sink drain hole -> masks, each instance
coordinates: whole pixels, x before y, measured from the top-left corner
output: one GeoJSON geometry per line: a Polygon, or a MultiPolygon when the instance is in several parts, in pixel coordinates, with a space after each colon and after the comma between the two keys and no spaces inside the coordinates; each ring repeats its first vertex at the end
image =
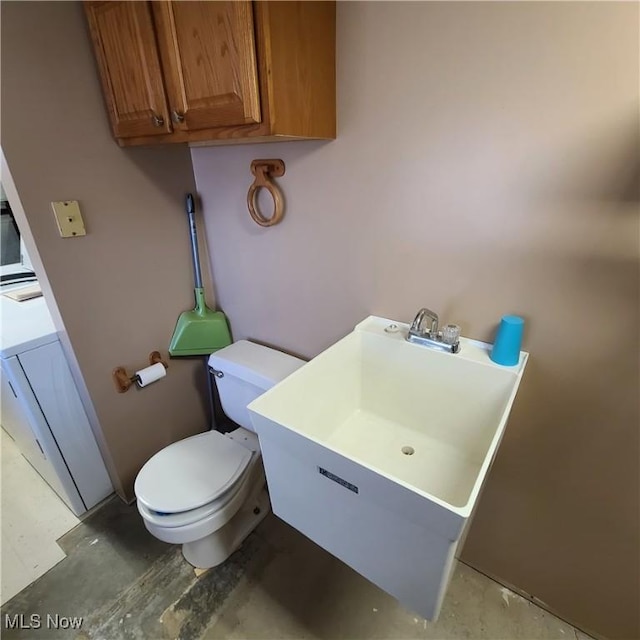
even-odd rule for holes
{"type": "Polygon", "coordinates": [[[401,452],[406,455],[413,455],[415,452],[414,448],[410,446],[404,446],[401,448],[401,452]]]}

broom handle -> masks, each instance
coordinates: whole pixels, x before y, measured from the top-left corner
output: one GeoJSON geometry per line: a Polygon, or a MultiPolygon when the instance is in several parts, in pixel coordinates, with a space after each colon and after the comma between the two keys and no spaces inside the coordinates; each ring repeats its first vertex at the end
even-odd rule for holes
{"type": "Polygon", "coordinates": [[[193,195],[190,192],[186,197],[186,208],[189,220],[190,234],[193,264],[195,280],[195,288],[202,289],[202,278],[199,257],[196,223],[194,214],[195,212],[195,207],[193,195]]]}

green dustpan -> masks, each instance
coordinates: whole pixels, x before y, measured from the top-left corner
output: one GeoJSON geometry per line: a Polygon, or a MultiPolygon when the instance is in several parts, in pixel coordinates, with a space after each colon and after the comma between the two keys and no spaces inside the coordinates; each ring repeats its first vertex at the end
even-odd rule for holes
{"type": "Polygon", "coordinates": [[[195,288],[196,306],[193,310],[183,312],[178,319],[169,348],[170,356],[184,356],[207,355],[232,343],[226,317],[222,312],[209,309],[205,304],[203,288],[195,288]]]}
{"type": "Polygon", "coordinates": [[[170,356],[190,356],[207,355],[232,343],[226,316],[222,312],[211,310],[206,306],[200,268],[196,228],[194,214],[195,210],[193,196],[188,193],[186,202],[190,228],[192,255],[195,278],[195,297],[196,305],[193,310],[183,312],[179,317],[169,347],[170,356]]]}

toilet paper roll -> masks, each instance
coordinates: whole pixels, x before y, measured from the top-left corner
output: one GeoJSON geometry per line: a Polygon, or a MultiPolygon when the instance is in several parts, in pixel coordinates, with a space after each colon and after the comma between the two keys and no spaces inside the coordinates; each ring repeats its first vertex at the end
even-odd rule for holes
{"type": "Polygon", "coordinates": [[[136,383],[142,388],[166,376],[166,369],[162,363],[157,363],[136,372],[136,383]]]}

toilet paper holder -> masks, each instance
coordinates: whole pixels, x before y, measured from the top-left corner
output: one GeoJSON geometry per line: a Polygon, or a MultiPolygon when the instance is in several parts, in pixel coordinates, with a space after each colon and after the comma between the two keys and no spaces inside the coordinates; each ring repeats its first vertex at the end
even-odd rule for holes
{"type": "MultiPolygon", "coordinates": [[[[112,375],[116,388],[119,393],[124,393],[137,381],[138,377],[135,373],[132,377],[129,375],[124,367],[118,367],[113,370],[112,375]]],[[[159,351],[152,351],[149,356],[149,364],[152,365],[159,363],[163,365],[165,369],[168,369],[168,365],[166,361],[162,359],[162,357],[159,351]]]]}

